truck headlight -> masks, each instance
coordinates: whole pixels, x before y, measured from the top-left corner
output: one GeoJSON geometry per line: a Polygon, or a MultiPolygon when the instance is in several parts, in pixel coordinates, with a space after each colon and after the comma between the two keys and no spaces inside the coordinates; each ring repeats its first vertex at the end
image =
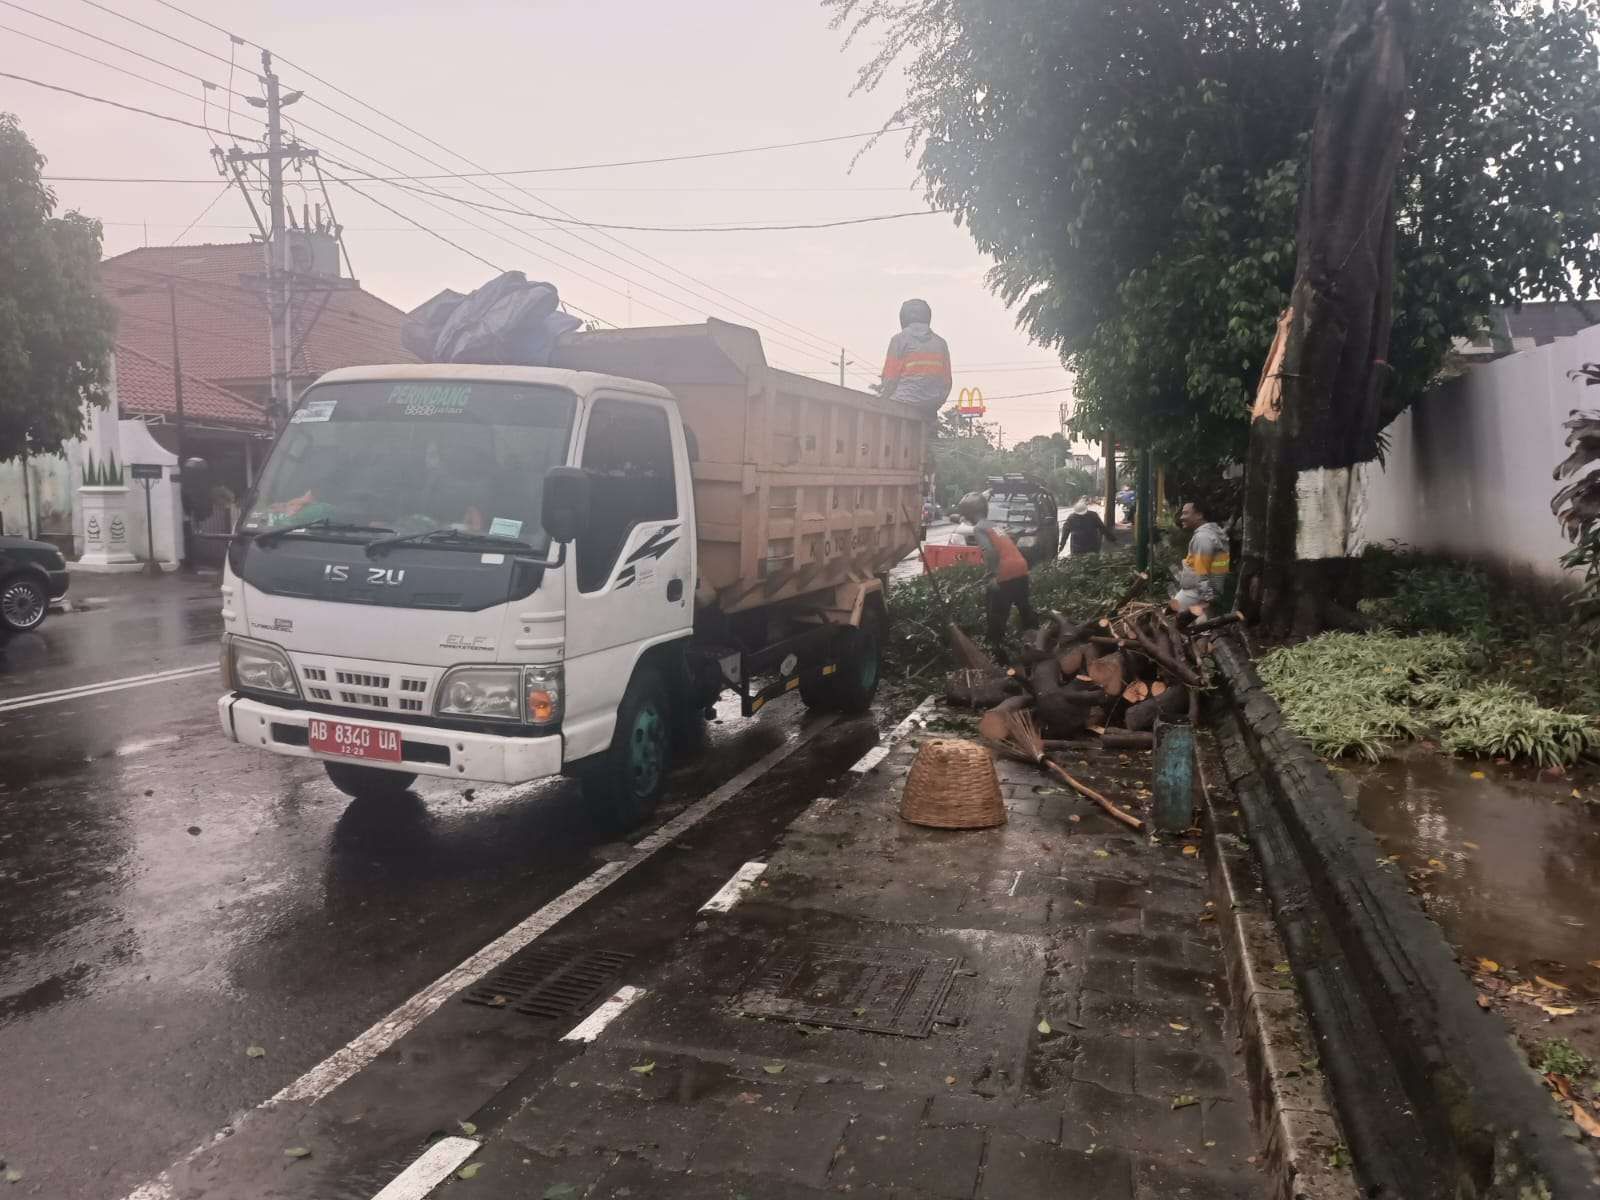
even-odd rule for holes
{"type": "Polygon", "coordinates": [[[523,715],[522,668],[513,666],[467,666],[455,668],[446,673],[437,691],[435,705],[435,715],[501,720],[522,721],[523,715]]]}
{"type": "Polygon", "coordinates": [[[548,727],[559,725],[563,714],[564,676],[561,664],[524,667],[524,691],[527,723],[535,726],[548,727]]]}
{"type": "Polygon", "coordinates": [[[227,681],[233,688],[298,696],[300,692],[291,664],[282,650],[269,643],[233,636],[226,643],[227,681]]]}

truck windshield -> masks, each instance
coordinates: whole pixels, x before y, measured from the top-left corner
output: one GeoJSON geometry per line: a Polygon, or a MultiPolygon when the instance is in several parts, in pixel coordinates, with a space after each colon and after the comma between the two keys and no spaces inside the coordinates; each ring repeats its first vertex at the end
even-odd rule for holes
{"type": "Polygon", "coordinates": [[[576,397],[566,389],[552,386],[453,380],[357,381],[322,385],[308,392],[272,451],[239,529],[247,533],[321,521],[320,525],[287,537],[358,537],[366,527],[375,537],[447,529],[519,539],[542,548],[546,542],[541,523],[542,483],[548,470],[566,460],[576,397]]]}

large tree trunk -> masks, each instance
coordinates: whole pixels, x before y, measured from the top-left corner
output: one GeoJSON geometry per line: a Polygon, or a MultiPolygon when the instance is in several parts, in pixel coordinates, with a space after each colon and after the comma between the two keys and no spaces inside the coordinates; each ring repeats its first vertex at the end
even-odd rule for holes
{"type": "Polygon", "coordinates": [[[1299,214],[1296,281],[1262,374],[1253,411],[1245,485],[1243,558],[1239,598],[1246,613],[1276,633],[1305,633],[1348,621],[1355,577],[1349,553],[1358,487],[1355,467],[1376,457],[1380,429],[1394,415],[1385,406],[1393,276],[1394,178],[1405,132],[1406,84],[1405,46],[1411,18],[1409,0],[1345,0],[1330,45],[1299,214]]]}

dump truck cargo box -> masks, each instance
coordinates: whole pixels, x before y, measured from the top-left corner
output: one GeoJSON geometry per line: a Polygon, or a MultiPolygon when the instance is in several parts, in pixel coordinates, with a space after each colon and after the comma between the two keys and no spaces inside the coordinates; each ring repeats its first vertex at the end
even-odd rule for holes
{"type": "Polygon", "coordinates": [[[691,436],[699,557],[698,604],[732,613],[828,591],[884,573],[918,546],[927,420],[911,407],[769,366],[756,330],[712,319],[701,325],[587,331],[563,337],[551,365],[654,382],[672,391],[691,436]]]}

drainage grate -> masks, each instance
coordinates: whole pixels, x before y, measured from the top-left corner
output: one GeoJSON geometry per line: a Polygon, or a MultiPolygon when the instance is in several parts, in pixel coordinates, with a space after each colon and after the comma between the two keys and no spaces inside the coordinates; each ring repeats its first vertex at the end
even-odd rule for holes
{"type": "Polygon", "coordinates": [[[960,959],[938,957],[919,951],[798,940],[778,946],[757,969],[734,1008],[746,1015],[919,1038],[927,1036],[950,991],[960,959]]]}
{"type": "Polygon", "coordinates": [[[497,1008],[552,1022],[577,1019],[615,988],[619,975],[634,956],[617,952],[557,945],[536,944],[514,957],[496,973],[467,990],[462,999],[467,1003],[497,1008]]]}

